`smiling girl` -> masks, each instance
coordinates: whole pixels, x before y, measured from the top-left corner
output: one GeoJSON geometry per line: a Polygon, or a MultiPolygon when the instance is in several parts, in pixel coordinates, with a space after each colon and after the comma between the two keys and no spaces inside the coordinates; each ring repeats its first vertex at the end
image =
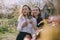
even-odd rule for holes
{"type": "MultiPolygon", "coordinates": [[[[36,27],[36,19],[32,17],[30,18],[28,17],[32,15],[29,14],[31,14],[31,10],[29,6],[25,5],[22,7],[22,10],[18,19],[18,25],[17,30],[19,31],[19,35],[18,36],[20,35],[21,36],[20,37],[24,35],[21,35],[20,34],[20,33],[25,32],[30,33],[32,36],[34,34],[36,27]]],[[[18,39],[18,37],[16,38],[18,39]]],[[[21,38],[19,39],[21,40],[21,38]]]]}

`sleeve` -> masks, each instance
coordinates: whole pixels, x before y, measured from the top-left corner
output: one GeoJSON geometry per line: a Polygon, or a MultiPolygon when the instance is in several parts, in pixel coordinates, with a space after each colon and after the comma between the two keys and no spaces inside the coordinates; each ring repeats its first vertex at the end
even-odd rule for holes
{"type": "Polygon", "coordinates": [[[33,18],[33,21],[36,27],[37,23],[35,18],[33,18]]]}
{"type": "Polygon", "coordinates": [[[22,26],[24,22],[21,18],[18,22],[17,30],[20,32],[21,30],[22,32],[22,26]]]}
{"type": "Polygon", "coordinates": [[[38,18],[41,22],[43,20],[41,16],[40,18],[38,18]]]}

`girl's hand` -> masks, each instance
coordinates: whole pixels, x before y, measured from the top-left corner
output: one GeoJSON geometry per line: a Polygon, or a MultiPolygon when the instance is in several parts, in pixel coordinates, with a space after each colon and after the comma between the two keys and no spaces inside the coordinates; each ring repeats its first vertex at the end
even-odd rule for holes
{"type": "Polygon", "coordinates": [[[33,19],[30,19],[30,25],[31,23],[35,31],[39,29],[40,28],[36,27],[35,23],[31,20],[33,19]]]}
{"type": "Polygon", "coordinates": [[[24,22],[22,26],[23,27],[25,27],[29,24],[26,22],[24,22]]]}
{"type": "Polygon", "coordinates": [[[33,24],[33,22],[31,18],[29,22],[31,23],[29,24],[33,24]]]}

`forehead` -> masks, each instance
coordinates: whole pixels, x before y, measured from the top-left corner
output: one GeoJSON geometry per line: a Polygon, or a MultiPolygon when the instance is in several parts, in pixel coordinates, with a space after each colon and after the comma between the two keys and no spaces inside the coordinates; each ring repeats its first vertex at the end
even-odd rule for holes
{"type": "Polygon", "coordinates": [[[39,10],[37,9],[39,8],[36,7],[32,8],[32,10],[39,10]]]}
{"type": "Polygon", "coordinates": [[[21,8],[28,8],[28,6],[24,6],[21,8]]]}
{"type": "Polygon", "coordinates": [[[38,9],[38,7],[34,7],[33,9],[38,9]]]}
{"type": "Polygon", "coordinates": [[[31,36],[27,34],[26,36],[31,36]]]}

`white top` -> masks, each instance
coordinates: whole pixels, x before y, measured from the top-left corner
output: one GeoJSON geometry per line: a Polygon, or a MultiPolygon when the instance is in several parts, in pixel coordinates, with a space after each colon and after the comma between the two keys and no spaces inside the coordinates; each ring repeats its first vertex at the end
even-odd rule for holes
{"type": "MultiPolygon", "coordinates": [[[[29,23],[29,19],[28,18],[26,19],[24,17],[18,21],[18,25],[17,30],[20,32],[27,32],[33,34],[35,32],[33,26],[29,23]],[[22,24],[25,22],[26,22],[27,19],[28,26],[27,24],[27,26],[22,28],[22,24]]],[[[36,22],[36,19],[32,17],[32,20],[36,26],[37,23],[36,22]]]]}

